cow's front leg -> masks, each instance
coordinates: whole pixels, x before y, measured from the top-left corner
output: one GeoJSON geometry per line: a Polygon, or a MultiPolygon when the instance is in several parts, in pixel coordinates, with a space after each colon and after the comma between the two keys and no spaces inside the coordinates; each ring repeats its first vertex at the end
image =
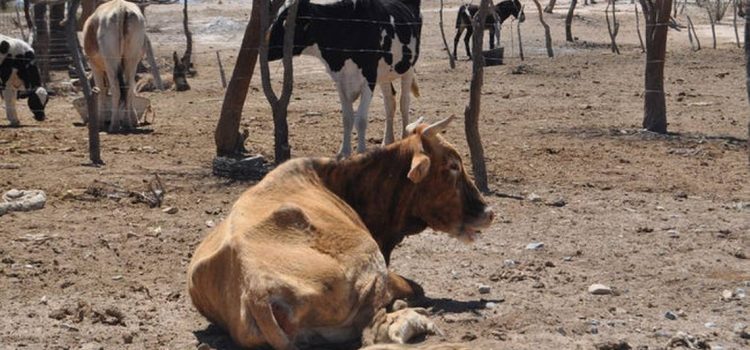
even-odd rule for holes
{"type": "Polygon", "coordinates": [[[419,298],[424,296],[424,290],[418,283],[399,275],[389,270],[388,277],[388,286],[392,299],[412,299],[419,298]]]}
{"type": "Polygon", "coordinates": [[[365,152],[366,148],[366,132],[368,121],[368,112],[373,93],[373,92],[366,84],[361,91],[360,101],[357,112],[356,117],[356,124],[358,136],[357,152],[361,153],[365,152]]]}
{"type": "Polygon", "coordinates": [[[16,127],[21,126],[17,116],[16,105],[16,101],[17,95],[16,89],[10,86],[6,86],[6,87],[3,91],[3,98],[5,102],[6,112],[7,117],[12,127],[16,127]]]}
{"type": "Polygon", "coordinates": [[[489,46],[491,50],[495,48],[496,33],[495,29],[494,24],[493,25],[489,30],[489,46]]]}

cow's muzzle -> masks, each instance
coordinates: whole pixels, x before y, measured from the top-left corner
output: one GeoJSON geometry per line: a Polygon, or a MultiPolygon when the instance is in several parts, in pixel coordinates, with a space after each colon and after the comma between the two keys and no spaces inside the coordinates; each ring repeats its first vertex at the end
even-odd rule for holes
{"type": "Polygon", "coordinates": [[[476,218],[472,218],[468,220],[462,224],[458,234],[457,238],[465,242],[471,242],[475,241],[481,231],[489,227],[494,219],[494,210],[490,207],[485,207],[484,211],[476,218]]]}
{"type": "Polygon", "coordinates": [[[38,121],[44,121],[46,118],[46,116],[44,112],[42,111],[33,111],[33,118],[38,121]]]}

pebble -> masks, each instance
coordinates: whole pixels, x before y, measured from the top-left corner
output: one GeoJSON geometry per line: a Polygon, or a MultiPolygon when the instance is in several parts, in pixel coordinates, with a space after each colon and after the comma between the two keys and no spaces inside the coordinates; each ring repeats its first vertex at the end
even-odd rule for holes
{"type": "Polygon", "coordinates": [[[505,261],[504,259],[503,265],[506,267],[511,268],[515,266],[517,264],[516,261],[515,261],[511,259],[506,259],[505,261]]]}
{"type": "Polygon", "coordinates": [[[162,212],[168,214],[175,214],[180,210],[176,207],[167,207],[163,209],[162,208],[162,212]]]}
{"type": "Polygon", "coordinates": [[[532,202],[541,202],[542,200],[542,198],[538,195],[534,193],[532,193],[528,195],[526,199],[532,202]]]}
{"type": "Polygon", "coordinates": [[[588,291],[590,294],[597,295],[607,295],[612,294],[612,289],[609,287],[605,285],[601,284],[593,284],[589,286],[588,291]]]}
{"type": "Polygon", "coordinates": [[[735,297],[738,299],[744,299],[746,296],[746,290],[743,288],[737,288],[734,293],[735,297]]]}
{"type": "Polygon", "coordinates": [[[562,261],[569,262],[573,260],[573,257],[571,256],[565,256],[561,259],[564,260],[562,261]]]}
{"type": "Polygon", "coordinates": [[[526,249],[529,250],[538,250],[544,247],[544,243],[542,242],[534,242],[527,244],[526,249]]]}
{"type": "Polygon", "coordinates": [[[733,298],[734,294],[731,290],[723,290],[721,294],[722,299],[726,301],[730,300],[733,298]]]}
{"type": "Polygon", "coordinates": [[[488,302],[485,304],[485,308],[488,309],[493,309],[498,305],[494,302],[488,302]]]}
{"type": "Polygon", "coordinates": [[[212,220],[207,220],[205,223],[208,228],[213,228],[215,226],[215,222],[212,220]]]}
{"type": "Polygon", "coordinates": [[[678,317],[678,315],[671,311],[667,311],[664,316],[668,319],[671,320],[676,320],[678,317]]]}
{"type": "Polygon", "coordinates": [[[480,286],[479,284],[478,290],[480,294],[486,294],[490,293],[491,289],[490,286],[481,284],[480,286]]]}
{"type": "Polygon", "coordinates": [[[543,289],[545,286],[546,285],[542,282],[538,281],[532,285],[532,288],[537,289],[543,289]]]}
{"type": "Polygon", "coordinates": [[[703,325],[707,328],[716,328],[717,326],[718,325],[714,322],[708,322],[703,325]]]}
{"type": "Polygon", "coordinates": [[[45,295],[46,296],[42,296],[42,298],[40,300],[40,304],[45,305],[49,304],[48,303],[47,296],[45,295]]]}
{"type": "Polygon", "coordinates": [[[117,280],[122,280],[123,278],[123,276],[121,275],[115,275],[117,276],[113,276],[112,279],[112,280],[119,281],[117,280]]]}

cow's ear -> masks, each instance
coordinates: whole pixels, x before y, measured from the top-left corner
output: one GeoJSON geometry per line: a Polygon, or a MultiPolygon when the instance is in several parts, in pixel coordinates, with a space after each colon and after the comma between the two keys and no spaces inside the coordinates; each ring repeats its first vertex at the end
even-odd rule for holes
{"type": "Polygon", "coordinates": [[[21,90],[17,91],[17,99],[24,99],[28,98],[31,94],[31,91],[29,90],[21,90]]]}
{"type": "Polygon", "coordinates": [[[408,178],[414,183],[418,183],[422,181],[428,174],[431,162],[429,157],[423,152],[419,152],[414,154],[411,164],[411,168],[408,174],[408,178]]]}
{"type": "Polygon", "coordinates": [[[9,45],[8,41],[2,40],[4,41],[0,41],[0,54],[6,54],[8,53],[10,48],[10,43],[9,45]]]}

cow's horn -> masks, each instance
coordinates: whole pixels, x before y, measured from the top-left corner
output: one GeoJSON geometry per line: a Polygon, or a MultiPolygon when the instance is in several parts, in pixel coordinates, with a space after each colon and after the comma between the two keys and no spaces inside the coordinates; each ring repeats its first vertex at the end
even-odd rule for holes
{"type": "Polygon", "coordinates": [[[447,127],[455,117],[455,115],[448,116],[449,117],[428,126],[422,133],[425,136],[433,136],[445,130],[447,127]]]}
{"type": "Polygon", "coordinates": [[[408,134],[412,134],[419,125],[423,123],[424,117],[420,117],[415,121],[411,123],[406,126],[406,131],[408,134]]]}

